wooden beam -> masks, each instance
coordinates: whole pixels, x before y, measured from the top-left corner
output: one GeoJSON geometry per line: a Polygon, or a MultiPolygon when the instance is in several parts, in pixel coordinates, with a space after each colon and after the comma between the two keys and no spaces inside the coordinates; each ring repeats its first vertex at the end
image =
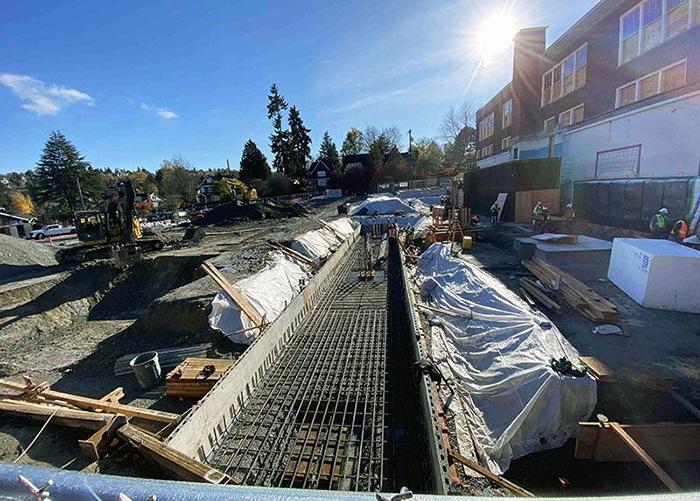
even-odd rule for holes
{"type": "Polygon", "coordinates": [[[322,219],[318,218],[316,219],[326,228],[333,232],[341,241],[346,241],[347,237],[337,230],[331,225],[327,222],[322,219]]]}
{"type": "Polygon", "coordinates": [[[494,473],[488,469],[454,451],[450,451],[450,455],[453,459],[484,476],[496,484],[514,494],[521,497],[535,497],[534,494],[518,485],[494,473]]]}
{"type": "Polygon", "coordinates": [[[693,415],[698,419],[700,419],[700,410],[690,402],[674,390],[669,390],[669,395],[680,404],[689,412],[693,415]]]}
{"type": "Polygon", "coordinates": [[[100,400],[105,401],[109,403],[119,403],[119,400],[124,397],[124,391],[122,387],[118,387],[113,390],[101,398],[100,400]]]}
{"type": "Polygon", "coordinates": [[[117,435],[129,443],[169,472],[178,478],[184,480],[216,484],[222,484],[231,483],[231,478],[222,472],[202,463],[167,445],[151,435],[131,425],[127,424],[117,430],[117,435]]]}
{"type": "Polygon", "coordinates": [[[274,249],[286,254],[292,258],[297,260],[311,267],[316,270],[320,268],[319,264],[293,249],[290,248],[276,242],[266,242],[268,246],[274,249]]]}
{"type": "MultiPolygon", "coordinates": [[[[700,460],[700,449],[697,445],[700,441],[700,424],[659,424],[619,425],[633,439],[656,461],[669,461],[700,460]]],[[[624,462],[639,461],[639,457],[631,451],[617,433],[594,422],[581,422],[578,426],[576,439],[575,458],[580,459],[591,459],[602,462],[611,461],[620,461],[624,462]]]]}
{"type": "Polygon", "coordinates": [[[105,425],[87,439],[83,440],[78,440],[78,444],[81,451],[82,455],[91,460],[96,461],[102,458],[114,437],[116,429],[126,424],[126,417],[122,415],[112,415],[105,425]]]}
{"type": "Polygon", "coordinates": [[[76,428],[80,428],[92,430],[98,430],[105,426],[114,415],[113,414],[97,413],[80,410],[70,409],[59,406],[29,402],[24,400],[0,399],[0,411],[22,417],[44,421],[54,414],[51,423],[62,426],[76,428]]]}
{"type": "Polygon", "coordinates": [[[153,421],[168,423],[172,423],[177,422],[180,416],[176,414],[160,411],[124,405],[116,403],[112,403],[101,400],[55,391],[49,389],[39,390],[23,385],[25,384],[0,379],[0,386],[22,392],[31,395],[38,395],[48,400],[62,401],[83,409],[93,410],[98,410],[153,421]]]}
{"type": "Polygon", "coordinates": [[[611,428],[635,454],[667,487],[672,492],[681,492],[680,486],[671,478],[627,432],[623,429],[619,423],[613,422],[602,425],[606,428],[611,428]]]}
{"type": "Polygon", "coordinates": [[[598,359],[591,356],[580,356],[579,359],[583,365],[584,365],[588,368],[590,373],[597,379],[602,382],[613,382],[617,379],[610,369],[598,359]]]}
{"type": "Polygon", "coordinates": [[[201,266],[208,275],[221,287],[223,291],[240,309],[255,325],[262,325],[263,319],[246,298],[241,293],[237,291],[215,266],[210,263],[205,261],[201,266]]]}

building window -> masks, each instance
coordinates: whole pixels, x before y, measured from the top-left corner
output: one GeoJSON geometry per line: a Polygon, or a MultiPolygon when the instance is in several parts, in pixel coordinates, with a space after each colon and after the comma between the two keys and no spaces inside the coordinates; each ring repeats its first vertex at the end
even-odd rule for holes
{"type": "Polygon", "coordinates": [[[579,88],[583,87],[586,82],[587,56],[587,44],[584,44],[544,74],[542,78],[542,106],[549,104],[579,88]]]}
{"type": "Polygon", "coordinates": [[[319,178],[323,178],[327,177],[326,175],[326,171],[324,170],[320,170],[318,171],[317,172],[317,177],[319,178]]]}
{"type": "Polygon", "coordinates": [[[663,92],[668,92],[683,86],[686,82],[686,71],[687,61],[684,60],[664,68],[625,85],[617,89],[617,108],[648,98],[663,92]]]}
{"type": "Polygon", "coordinates": [[[493,135],[494,133],[494,123],[495,119],[494,117],[494,113],[492,113],[489,115],[479,123],[479,141],[483,140],[493,135]]]}
{"type": "Polygon", "coordinates": [[[620,17],[619,50],[619,66],[651,49],[663,42],[679,34],[700,21],[700,0],[644,0],[620,17]]]}
{"type": "Polygon", "coordinates": [[[323,187],[327,186],[327,179],[319,179],[317,180],[317,184],[319,187],[323,187]]]}
{"type": "Polygon", "coordinates": [[[481,158],[485,158],[492,155],[493,153],[493,145],[491,144],[481,149],[481,158]]]}
{"type": "Polygon", "coordinates": [[[560,114],[559,119],[559,123],[562,128],[577,124],[583,121],[584,111],[584,105],[582,104],[576,107],[565,111],[560,114]]]}
{"type": "Polygon", "coordinates": [[[511,137],[509,136],[504,138],[503,137],[501,144],[501,149],[503,150],[507,150],[510,148],[511,144],[511,137]]]}
{"type": "Polygon", "coordinates": [[[512,108],[513,102],[511,98],[503,104],[502,113],[502,129],[506,129],[508,127],[512,125],[512,108]]]}
{"type": "Polygon", "coordinates": [[[544,132],[546,133],[550,133],[554,131],[556,124],[555,116],[547,119],[544,122],[544,132]]]}

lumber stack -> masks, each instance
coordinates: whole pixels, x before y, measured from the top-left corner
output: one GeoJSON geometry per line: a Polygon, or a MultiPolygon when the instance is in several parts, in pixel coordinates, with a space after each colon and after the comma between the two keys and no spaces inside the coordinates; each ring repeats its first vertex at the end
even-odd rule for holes
{"type": "Polygon", "coordinates": [[[199,398],[203,397],[235,362],[231,360],[221,359],[199,358],[187,358],[166,376],[166,394],[171,397],[188,398],[199,398]]]}
{"type": "Polygon", "coordinates": [[[551,289],[558,292],[569,306],[596,323],[616,323],[620,322],[618,309],[613,303],[599,295],[586,285],[577,279],[553,265],[535,257],[535,258],[521,261],[523,265],[544,284],[551,289]]]}
{"type": "MultiPolygon", "coordinates": [[[[206,357],[212,350],[212,343],[204,343],[196,345],[185,347],[172,348],[149,350],[158,352],[159,367],[167,369],[175,367],[184,360],[189,357],[206,357]]],[[[114,364],[114,375],[119,376],[132,373],[132,369],[129,363],[135,357],[146,352],[134,353],[125,355],[117,359],[114,364]]]]}

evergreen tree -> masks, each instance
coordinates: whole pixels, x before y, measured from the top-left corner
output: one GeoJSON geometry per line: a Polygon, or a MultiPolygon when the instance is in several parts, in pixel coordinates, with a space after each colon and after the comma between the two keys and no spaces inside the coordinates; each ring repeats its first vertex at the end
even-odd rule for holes
{"type": "Polygon", "coordinates": [[[260,179],[264,180],[268,178],[271,173],[271,170],[264,155],[252,140],[248,140],[245,144],[241,158],[239,176],[242,180],[247,181],[254,179],[260,179]]]}
{"type": "Polygon", "coordinates": [[[76,148],[60,131],[53,131],[46,143],[32,179],[32,189],[34,197],[37,201],[56,203],[65,210],[66,208],[74,217],[76,210],[83,208],[83,204],[87,204],[92,198],[96,199],[101,187],[101,180],[98,172],[93,169],[76,148]]]}
{"type": "Polygon", "coordinates": [[[283,129],[283,119],[282,112],[287,109],[288,104],[284,98],[279,92],[278,87],[273,83],[268,96],[267,117],[273,121],[273,131],[270,137],[270,148],[274,156],[273,165],[278,172],[287,171],[289,160],[289,133],[283,129]]]}
{"type": "Polygon", "coordinates": [[[291,177],[304,178],[306,173],[305,170],[306,164],[311,152],[311,144],[310,129],[305,127],[298,110],[294,105],[289,110],[288,122],[289,126],[289,158],[290,162],[286,174],[291,177]]]}
{"type": "Polygon", "coordinates": [[[336,172],[340,170],[341,164],[339,155],[335,144],[327,131],[325,131],[319,152],[319,157],[328,167],[332,172],[336,172]]]}
{"type": "Polygon", "coordinates": [[[341,155],[344,157],[361,153],[363,148],[363,135],[361,131],[353,127],[347,133],[342,145],[341,151],[341,155]]]}

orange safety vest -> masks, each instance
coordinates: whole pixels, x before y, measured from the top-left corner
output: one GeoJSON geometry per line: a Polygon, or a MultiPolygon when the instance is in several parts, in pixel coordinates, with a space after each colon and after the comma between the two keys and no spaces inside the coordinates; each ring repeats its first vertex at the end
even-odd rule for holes
{"type": "Polygon", "coordinates": [[[689,231],[689,227],[685,220],[678,220],[675,224],[673,229],[672,234],[680,238],[687,238],[689,231]]]}

